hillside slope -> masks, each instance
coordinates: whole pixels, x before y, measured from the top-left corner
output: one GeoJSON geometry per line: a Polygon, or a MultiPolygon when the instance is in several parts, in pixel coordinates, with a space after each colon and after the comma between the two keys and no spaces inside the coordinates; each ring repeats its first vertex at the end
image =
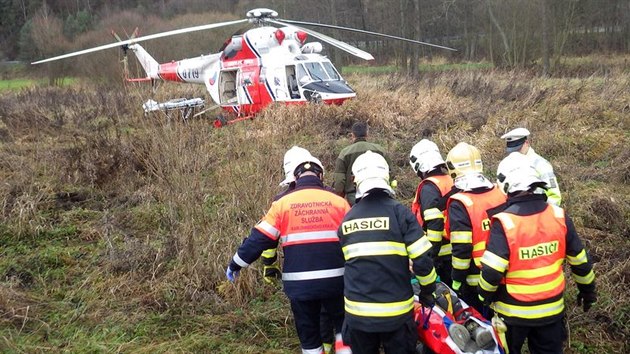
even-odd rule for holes
{"type": "MultiPolygon", "coordinates": [[[[330,170],[340,149],[349,143],[348,132],[354,120],[368,120],[372,138],[390,150],[399,184],[397,199],[410,204],[417,182],[406,160],[412,146],[424,136],[433,139],[444,152],[463,140],[480,148],[488,175],[492,176],[505,151],[499,135],[516,126],[526,126],[532,132],[533,146],[555,166],[567,211],[572,215],[594,261],[600,301],[587,315],[575,306],[575,287],[569,281],[567,294],[570,334],[566,353],[630,352],[630,133],[630,74],[627,56],[610,59],[594,58],[566,68],[560,77],[540,78],[528,72],[476,71],[433,72],[414,82],[391,76],[347,76],[359,97],[342,106],[271,107],[257,119],[216,130],[206,119],[185,124],[158,116],[143,116],[139,110],[143,90],[104,91],[89,87],[36,89],[0,95],[0,193],[3,202],[0,217],[0,352],[131,352],[294,353],[299,346],[287,303],[280,289],[262,283],[258,264],[243,273],[235,286],[224,281],[224,268],[238,245],[267,208],[282,176],[282,155],[294,144],[308,148],[330,170]]],[[[180,95],[184,90],[173,86],[164,95],[180,95]]]]}

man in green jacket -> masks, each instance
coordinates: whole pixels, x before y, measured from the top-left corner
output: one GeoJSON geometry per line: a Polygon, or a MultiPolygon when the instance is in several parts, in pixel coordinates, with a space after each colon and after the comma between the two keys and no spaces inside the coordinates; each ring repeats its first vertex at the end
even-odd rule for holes
{"type": "MultiPolygon", "coordinates": [[[[369,150],[384,156],[389,166],[392,166],[391,162],[386,155],[385,151],[380,145],[367,141],[368,133],[368,125],[364,122],[355,122],[352,127],[351,136],[353,143],[342,150],[339,155],[336,161],[335,169],[333,173],[334,177],[333,187],[336,193],[346,199],[350,205],[355,205],[355,195],[356,191],[352,171],[352,166],[357,157],[369,150]]],[[[391,175],[392,186],[396,187],[396,182],[392,172],[391,175]]]]}

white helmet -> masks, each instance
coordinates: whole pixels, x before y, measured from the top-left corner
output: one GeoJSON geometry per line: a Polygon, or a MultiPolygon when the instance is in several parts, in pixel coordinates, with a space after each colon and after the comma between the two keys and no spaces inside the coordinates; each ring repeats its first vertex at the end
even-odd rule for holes
{"type": "Polygon", "coordinates": [[[517,152],[512,152],[500,162],[497,171],[497,183],[502,192],[506,194],[521,191],[526,191],[532,188],[535,183],[538,187],[543,187],[547,184],[539,177],[537,172],[531,163],[531,161],[527,156],[517,152]]]}
{"type": "Polygon", "coordinates": [[[316,164],[323,170],[323,166],[320,160],[311,155],[309,151],[303,148],[296,146],[294,146],[286,152],[284,156],[284,162],[283,167],[285,175],[285,179],[280,183],[280,186],[288,185],[295,181],[295,172],[296,168],[306,162],[312,162],[316,164]]]}
{"type": "Polygon", "coordinates": [[[411,150],[409,158],[409,162],[414,172],[420,176],[420,173],[424,174],[430,172],[438,166],[445,163],[440,153],[438,146],[433,142],[427,139],[423,139],[415,145],[411,150]]]}
{"type": "Polygon", "coordinates": [[[354,181],[356,185],[356,198],[360,198],[367,194],[371,190],[377,188],[386,190],[393,196],[394,192],[389,183],[389,167],[385,158],[381,155],[368,150],[368,151],[357,157],[352,166],[352,172],[354,176],[354,181]]]}

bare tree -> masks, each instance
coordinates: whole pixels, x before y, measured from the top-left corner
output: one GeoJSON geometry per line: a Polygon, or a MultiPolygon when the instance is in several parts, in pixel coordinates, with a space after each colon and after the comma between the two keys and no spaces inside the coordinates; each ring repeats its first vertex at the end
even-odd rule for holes
{"type": "Polygon", "coordinates": [[[547,0],[541,0],[540,4],[541,6],[541,11],[542,33],[542,44],[541,42],[542,50],[543,74],[543,76],[548,76],[550,73],[550,69],[549,38],[549,28],[548,19],[547,0]]]}
{"type": "MultiPolygon", "coordinates": [[[[62,21],[50,13],[45,1],[43,5],[33,19],[32,28],[31,27],[33,41],[36,48],[43,57],[48,57],[56,55],[68,50],[70,46],[63,34],[63,26],[62,21]]],[[[65,74],[66,63],[62,61],[46,64],[47,73],[50,85],[55,85],[60,84],[65,74]]]]}

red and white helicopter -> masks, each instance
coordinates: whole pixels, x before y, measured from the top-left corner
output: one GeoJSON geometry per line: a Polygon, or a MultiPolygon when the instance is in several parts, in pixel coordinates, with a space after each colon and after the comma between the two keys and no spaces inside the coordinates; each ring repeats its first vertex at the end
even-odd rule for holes
{"type": "MultiPolygon", "coordinates": [[[[259,8],[247,12],[247,19],[191,27],[134,38],[38,61],[31,64],[38,64],[122,46],[125,51],[129,49],[133,51],[148,76],[142,80],[161,80],[205,85],[210,96],[215,103],[236,118],[230,122],[251,118],[271,102],[283,102],[287,104],[313,102],[320,102],[328,104],[339,104],[357,95],[342,77],[328,58],[321,54],[322,46],[320,42],[307,42],[307,36],[311,36],[365,60],[374,60],[372,55],[353,46],[315,31],[297,25],[306,25],[324,27],[363,33],[432,46],[455,51],[455,49],[401,37],[344,27],[290,20],[277,19],[277,12],[266,8],[259,8]],[[218,53],[159,64],[138,42],[147,40],[244,23],[249,22],[257,26],[239,34],[235,34],[226,41],[218,53]]],[[[189,108],[202,106],[204,102],[199,98],[181,99],[160,103],[149,101],[144,105],[145,111],[189,108]]],[[[214,123],[219,126],[227,122],[224,118],[214,123]]]]}

